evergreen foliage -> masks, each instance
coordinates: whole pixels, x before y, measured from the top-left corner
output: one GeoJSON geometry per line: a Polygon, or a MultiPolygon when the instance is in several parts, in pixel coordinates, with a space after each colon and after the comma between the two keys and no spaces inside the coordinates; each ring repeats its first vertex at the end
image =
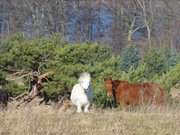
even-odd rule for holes
{"type": "Polygon", "coordinates": [[[0,48],[0,86],[4,87],[14,95],[18,95],[25,91],[27,91],[29,87],[29,76],[23,77],[24,85],[18,85],[16,82],[12,81],[7,82],[6,75],[21,71],[27,73],[35,70],[42,74],[50,71],[54,73],[49,77],[52,79],[44,83],[42,91],[46,91],[50,97],[59,93],[67,93],[71,92],[72,86],[76,83],[80,73],[85,71],[90,73],[92,76],[92,83],[95,96],[94,101],[96,105],[101,106],[105,105],[107,103],[107,99],[105,90],[104,85],[104,77],[112,77],[113,79],[117,79],[126,80],[132,82],[142,82],[153,81],[159,83],[168,90],[180,81],[180,65],[178,64],[180,61],[180,55],[176,52],[167,48],[159,50],[155,49],[152,49],[147,52],[144,58],[140,57],[138,50],[135,46],[130,46],[127,48],[125,48],[120,56],[114,56],[110,48],[97,44],[82,43],[78,44],[74,44],[68,43],[64,41],[57,35],[53,36],[49,38],[41,38],[28,40],[24,39],[22,35],[18,34],[2,42],[0,48]]]}
{"type": "Polygon", "coordinates": [[[147,68],[146,64],[141,64],[135,69],[136,68],[131,68],[127,71],[129,72],[123,72],[121,75],[121,79],[124,80],[128,80],[130,82],[134,82],[135,83],[139,82],[143,82],[147,81],[147,77],[146,68],[147,68]]]}
{"type": "Polygon", "coordinates": [[[4,85],[6,82],[5,76],[7,76],[4,74],[6,73],[1,70],[0,71],[0,85],[2,87],[1,85],[4,85]]]}
{"type": "Polygon", "coordinates": [[[169,91],[170,89],[171,88],[177,84],[178,83],[180,83],[180,64],[177,64],[177,65],[170,69],[167,73],[163,74],[160,78],[160,80],[159,80],[162,85],[163,86],[165,86],[163,87],[169,91]]]}
{"type": "Polygon", "coordinates": [[[148,73],[148,78],[152,78],[153,76],[157,74],[158,75],[160,75],[166,71],[167,69],[166,63],[167,61],[166,57],[164,57],[164,55],[162,51],[155,49],[150,49],[146,54],[144,58],[144,63],[147,65],[146,69],[146,73],[148,73]]]}
{"type": "Polygon", "coordinates": [[[175,66],[179,61],[180,63],[180,60],[179,60],[177,51],[175,49],[165,48],[164,50],[163,48],[164,56],[166,59],[166,69],[168,69],[168,70],[175,66]]]}
{"type": "Polygon", "coordinates": [[[146,78],[153,80],[153,78],[156,78],[160,76],[164,73],[168,72],[172,67],[173,69],[173,66],[177,65],[178,61],[178,53],[176,51],[169,48],[158,49],[152,48],[154,49],[150,49],[146,54],[143,60],[144,61],[142,62],[146,64],[146,78]]]}
{"type": "MultiPolygon", "coordinates": [[[[45,38],[30,40],[26,40],[19,35],[13,37],[6,41],[3,45],[4,51],[0,55],[0,61],[1,65],[10,71],[20,71],[24,70],[26,72],[30,72],[34,70],[38,70],[42,74],[50,71],[54,74],[51,76],[52,80],[45,83],[43,90],[47,92],[50,96],[58,93],[62,93],[71,92],[72,86],[76,83],[80,73],[84,71],[89,72],[92,76],[92,82],[95,93],[102,91],[104,91],[103,85],[103,78],[106,76],[113,76],[113,74],[118,74],[119,58],[113,56],[110,48],[108,48],[102,45],[82,43],[83,44],[71,44],[67,43],[62,40],[59,41],[57,37],[45,38]]],[[[29,86],[29,80],[28,76],[25,80],[25,86],[19,86],[13,82],[10,82],[6,87],[16,95],[17,95],[27,90],[29,86]]]]}
{"type": "Polygon", "coordinates": [[[140,59],[140,55],[138,49],[135,47],[137,46],[132,45],[128,46],[129,47],[123,49],[122,51],[121,58],[121,62],[120,67],[122,70],[127,72],[131,67],[134,68],[136,68],[138,66],[140,59]]]}

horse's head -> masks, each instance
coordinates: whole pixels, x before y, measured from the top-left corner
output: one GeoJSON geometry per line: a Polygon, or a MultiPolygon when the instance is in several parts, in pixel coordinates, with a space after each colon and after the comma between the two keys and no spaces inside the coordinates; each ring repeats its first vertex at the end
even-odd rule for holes
{"type": "Polygon", "coordinates": [[[80,80],[78,80],[82,87],[86,90],[89,88],[91,80],[90,74],[86,72],[82,73],[81,72],[79,79],[80,80]]]}
{"type": "Polygon", "coordinates": [[[111,97],[115,96],[115,92],[119,85],[129,83],[127,81],[119,80],[112,80],[112,78],[105,78],[104,80],[105,84],[105,87],[107,91],[107,96],[111,97]]]}

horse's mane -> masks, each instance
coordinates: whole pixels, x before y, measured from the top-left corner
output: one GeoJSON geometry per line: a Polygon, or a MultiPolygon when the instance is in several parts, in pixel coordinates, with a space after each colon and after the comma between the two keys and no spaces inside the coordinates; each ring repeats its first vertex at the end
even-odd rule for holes
{"type": "Polygon", "coordinates": [[[89,73],[85,72],[83,73],[81,73],[78,81],[80,82],[78,83],[90,82],[91,78],[89,73]]]}
{"type": "Polygon", "coordinates": [[[82,72],[84,73],[81,73],[79,78],[78,81],[81,86],[85,89],[87,89],[89,87],[91,79],[90,74],[86,72],[82,72]]]}

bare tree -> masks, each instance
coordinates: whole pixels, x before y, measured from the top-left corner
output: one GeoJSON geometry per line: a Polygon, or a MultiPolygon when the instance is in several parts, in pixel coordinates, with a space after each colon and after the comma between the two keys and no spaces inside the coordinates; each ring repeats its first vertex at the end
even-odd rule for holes
{"type": "Polygon", "coordinates": [[[103,42],[112,45],[113,50],[116,51],[122,48],[127,44],[131,44],[135,42],[134,37],[139,31],[143,37],[143,42],[146,43],[146,42],[151,46],[154,42],[159,45],[164,45],[165,43],[172,47],[178,47],[179,41],[180,21],[180,3],[176,0],[155,0],[157,1],[149,0],[93,0],[50,0],[4,0],[0,2],[0,34],[5,36],[13,33],[22,32],[27,36],[31,38],[35,37],[48,36],[54,33],[60,33],[65,38],[70,41],[78,41],[76,42],[88,41],[103,42]],[[106,14],[110,15],[112,19],[109,24],[111,26],[103,25],[109,21],[108,20],[106,14]]]}

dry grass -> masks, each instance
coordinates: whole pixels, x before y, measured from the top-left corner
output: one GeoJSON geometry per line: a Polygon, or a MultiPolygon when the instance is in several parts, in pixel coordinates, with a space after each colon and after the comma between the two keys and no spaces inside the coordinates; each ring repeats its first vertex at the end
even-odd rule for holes
{"type": "Polygon", "coordinates": [[[112,135],[110,134],[117,135],[180,135],[180,113],[179,109],[166,109],[163,113],[156,110],[152,111],[144,111],[144,108],[137,111],[122,111],[118,109],[114,110],[108,109],[104,110],[100,109],[93,110],[93,112],[88,114],[81,113],[81,114],[74,113],[72,109],[68,110],[65,112],[61,112],[51,107],[45,106],[31,106],[31,105],[24,108],[17,109],[10,109],[6,112],[0,112],[0,135],[112,135]]]}

